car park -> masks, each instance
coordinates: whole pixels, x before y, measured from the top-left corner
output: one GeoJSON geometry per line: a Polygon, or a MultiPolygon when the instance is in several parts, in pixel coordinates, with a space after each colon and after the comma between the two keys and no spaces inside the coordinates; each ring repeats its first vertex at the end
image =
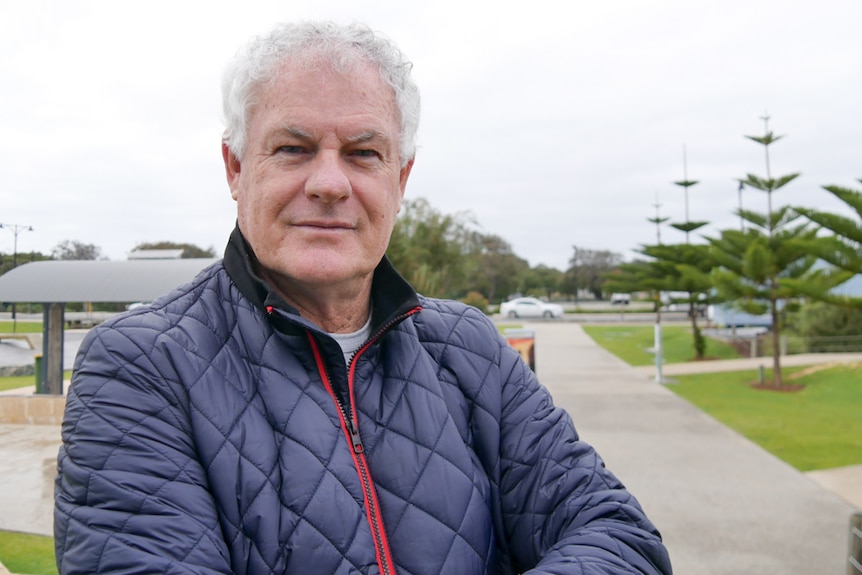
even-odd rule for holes
{"type": "Polygon", "coordinates": [[[528,297],[520,297],[508,301],[501,304],[500,309],[501,315],[512,318],[527,318],[531,317],[542,318],[558,318],[563,316],[564,312],[562,306],[552,303],[548,303],[536,298],[528,297]]]}

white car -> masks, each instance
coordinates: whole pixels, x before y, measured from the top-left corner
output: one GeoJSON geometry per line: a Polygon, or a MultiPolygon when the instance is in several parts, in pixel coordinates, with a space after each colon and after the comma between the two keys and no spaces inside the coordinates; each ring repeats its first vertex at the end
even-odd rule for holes
{"type": "Polygon", "coordinates": [[[521,297],[502,303],[500,307],[500,312],[502,316],[513,318],[526,318],[530,317],[551,318],[558,318],[564,315],[563,309],[560,305],[544,302],[536,298],[528,297],[521,297]]]}
{"type": "Polygon", "coordinates": [[[613,305],[619,304],[620,305],[627,305],[631,303],[631,295],[627,293],[612,293],[610,299],[610,303],[613,305]]]}

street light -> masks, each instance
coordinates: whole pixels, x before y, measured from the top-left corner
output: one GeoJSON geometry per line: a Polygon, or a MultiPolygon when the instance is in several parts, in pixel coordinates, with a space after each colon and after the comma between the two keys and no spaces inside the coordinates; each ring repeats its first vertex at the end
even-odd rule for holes
{"type": "MultiPolygon", "coordinates": [[[[23,231],[34,231],[31,225],[8,224],[0,223],[0,228],[9,230],[14,234],[13,253],[13,263],[12,270],[17,266],[17,249],[18,235],[23,231]]],[[[12,307],[13,333],[16,331],[16,304],[13,302],[12,307]]]]}

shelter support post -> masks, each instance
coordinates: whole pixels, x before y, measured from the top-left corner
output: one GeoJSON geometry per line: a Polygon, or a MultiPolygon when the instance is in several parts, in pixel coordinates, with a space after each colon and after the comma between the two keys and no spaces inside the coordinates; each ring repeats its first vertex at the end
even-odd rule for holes
{"type": "Polygon", "coordinates": [[[42,381],[41,392],[46,394],[63,395],[63,375],[64,303],[45,303],[43,321],[43,342],[42,381]]]}

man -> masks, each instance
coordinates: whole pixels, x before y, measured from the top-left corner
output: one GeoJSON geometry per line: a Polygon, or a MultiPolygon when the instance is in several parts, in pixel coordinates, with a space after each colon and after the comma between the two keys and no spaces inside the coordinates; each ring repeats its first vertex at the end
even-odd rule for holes
{"type": "Polygon", "coordinates": [[[81,348],[68,399],[56,490],[56,548],[59,573],[324,573],[329,574],[670,573],[669,559],[657,533],[632,496],[606,469],[591,447],[579,441],[569,419],[483,314],[459,303],[421,297],[392,269],[384,254],[413,164],[419,101],[408,63],[394,46],[363,27],[312,23],[282,26],[250,44],[226,73],[223,163],[239,216],[222,261],[170,295],[93,330],[81,348]]]}

